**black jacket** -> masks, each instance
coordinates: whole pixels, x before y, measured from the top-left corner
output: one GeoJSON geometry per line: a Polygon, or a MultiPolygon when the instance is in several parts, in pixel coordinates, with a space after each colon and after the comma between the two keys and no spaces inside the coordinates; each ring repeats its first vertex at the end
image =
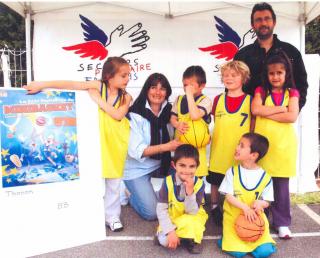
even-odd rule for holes
{"type": "Polygon", "coordinates": [[[302,57],[298,49],[293,46],[289,43],[280,41],[274,33],[273,44],[269,51],[266,53],[265,49],[260,47],[258,40],[251,44],[239,50],[239,52],[235,55],[234,60],[239,60],[245,62],[248,66],[250,68],[251,78],[248,84],[245,85],[243,91],[253,96],[254,95],[254,91],[257,86],[261,86],[262,77],[262,73],[264,62],[268,56],[272,54],[276,51],[281,49],[283,51],[287,54],[292,63],[294,79],[295,79],[296,86],[299,91],[300,95],[299,106],[300,110],[305,105],[307,93],[308,84],[307,79],[307,75],[302,57]]]}

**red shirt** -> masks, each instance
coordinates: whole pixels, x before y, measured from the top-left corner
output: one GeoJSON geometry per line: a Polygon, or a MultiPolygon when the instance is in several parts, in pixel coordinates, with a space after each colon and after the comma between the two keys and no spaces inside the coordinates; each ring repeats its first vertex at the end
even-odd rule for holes
{"type": "MultiPolygon", "coordinates": [[[[231,97],[227,95],[226,98],[226,102],[227,108],[229,112],[235,112],[239,107],[242,103],[244,99],[246,96],[246,94],[243,94],[243,95],[236,97],[231,97]]],[[[214,99],[212,110],[212,115],[214,116],[216,108],[219,98],[221,95],[222,94],[218,95],[217,95],[214,99]]]]}

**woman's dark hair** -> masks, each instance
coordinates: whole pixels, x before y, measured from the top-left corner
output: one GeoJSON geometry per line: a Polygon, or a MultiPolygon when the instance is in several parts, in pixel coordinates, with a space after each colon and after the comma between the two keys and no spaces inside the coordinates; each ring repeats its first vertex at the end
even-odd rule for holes
{"type": "Polygon", "coordinates": [[[254,13],[258,11],[262,11],[266,10],[270,11],[274,22],[276,22],[276,16],[273,9],[271,5],[265,2],[261,2],[263,3],[258,3],[254,5],[251,13],[251,25],[253,26],[254,21],[253,16],[254,18],[254,13]]]}
{"type": "Polygon", "coordinates": [[[163,74],[159,73],[153,73],[148,77],[143,86],[139,95],[132,105],[132,107],[138,105],[144,108],[146,103],[148,91],[151,87],[152,86],[156,86],[159,82],[166,90],[166,99],[167,101],[172,92],[171,86],[168,80],[163,74]]]}
{"type": "Polygon", "coordinates": [[[291,62],[286,53],[281,50],[280,50],[273,52],[267,59],[265,63],[262,75],[262,84],[265,91],[266,95],[271,94],[272,88],[272,86],[269,81],[268,76],[268,69],[269,65],[276,64],[282,64],[284,67],[286,72],[285,81],[283,88],[284,90],[290,88],[296,88],[295,82],[293,77],[292,66],[291,62]]]}
{"type": "Polygon", "coordinates": [[[191,158],[195,160],[198,167],[200,163],[199,158],[199,153],[197,149],[193,146],[189,144],[184,144],[177,147],[177,148],[174,153],[173,160],[174,164],[176,164],[178,160],[182,159],[183,158],[191,158]]]}

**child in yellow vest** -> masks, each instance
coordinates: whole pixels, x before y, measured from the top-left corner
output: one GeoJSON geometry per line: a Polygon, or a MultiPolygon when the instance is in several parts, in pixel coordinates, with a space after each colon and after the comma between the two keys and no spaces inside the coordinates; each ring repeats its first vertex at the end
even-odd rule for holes
{"type": "Polygon", "coordinates": [[[75,81],[60,81],[32,82],[28,85],[24,87],[29,94],[33,94],[43,89],[52,87],[57,89],[88,90],[92,99],[100,106],[99,113],[100,137],[102,156],[102,175],[105,180],[105,194],[104,198],[105,204],[105,213],[106,225],[113,231],[121,231],[123,228],[120,218],[121,207],[120,202],[120,185],[123,174],[124,166],[127,153],[130,129],[129,122],[125,116],[127,114],[132,98],[125,90],[129,81],[130,67],[124,58],[117,57],[109,57],[103,65],[101,80],[81,82],[75,81]]]}
{"type": "Polygon", "coordinates": [[[187,250],[191,253],[201,253],[201,241],[205,230],[205,226],[208,216],[203,208],[204,198],[204,190],[205,186],[203,181],[194,175],[199,164],[199,154],[197,150],[194,146],[187,144],[182,144],[176,150],[173,159],[172,166],[176,169],[176,173],[165,178],[163,183],[159,192],[159,201],[157,205],[157,216],[159,221],[159,225],[157,235],[157,239],[161,245],[170,249],[176,249],[180,243],[186,245],[187,250]]]}
{"type": "Polygon", "coordinates": [[[273,201],[273,194],[272,179],[257,163],[267,152],[269,144],[267,138],[261,135],[253,133],[246,133],[241,138],[233,157],[241,164],[232,166],[226,173],[226,175],[221,184],[219,189],[220,193],[225,194],[223,221],[223,231],[222,238],[218,242],[219,247],[224,251],[235,257],[242,257],[249,253],[254,257],[268,257],[276,251],[275,243],[270,234],[268,221],[263,210],[269,206],[269,202],[273,201]],[[248,221],[253,221],[259,214],[265,222],[265,230],[261,237],[256,242],[250,242],[244,241],[238,237],[234,225],[237,218],[242,212],[248,221]]]}
{"type": "Polygon", "coordinates": [[[291,239],[291,232],[289,228],[291,223],[289,185],[289,178],[296,175],[297,139],[293,123],[296,121],[299,113],[299,92],[296,88],[292,72],[291,62],[284,52],[280,52],[272,56],[267,59],[263,75],[264,83],[263,87],[257,87],[252,104],[252,111],[257,117],[256,119],[255,132],[262,134],[269,139],[270,147],[268,154],[261,160],[260,165],[264,167],[270,174],[273,180],[274,194],[274,201],[271,206],[273,225],[278,232],[280,239],[291,239]]]}
{"type": "Polygon", "coordinates": [[[246,64],[240,61],[230,61],[221,66],[221,78],[226,90],[226,92],[215,97],[212,112],[214,119],[214,127],[212,137],[210,157],[209,168],[209,174],[206,178],[207,182],[211,184],[211,214],[216,225],[221,226],[222,222],[222,209],[219,203],[219,194],[218,189],[224,177],[226,172],[231,166],[235,164],[234,157],[234,151],[242,135],[250,131],[251,119],[251,113],[250,109],[251,101],[251,97],[243,92],[242,87],[248,80],[250,75],[250,71],[246,64]]]}
{"type": "MultiPolygon", "coordinates": [[[[206,76],[205,72],[201,66],[189,66],[183,74],[183,84],[185,95],[178,96],[173,105],[172,109],[172,113],[170,121],[172,125],[176,130],[176,138],[179,138],[179,135],[186,133],[189,129],[188,122],[193,121],[197,121],[201,122],[208,132],[208,126],[211,121],[210,113],[212,106],[211,100],[206,96],[201,93],[204,88],[206,83],[206,76]]],[[[196,176],[201,177],[208,175],[208,170],[206,154],[206,148],[207,147],[203,146],[198,148],[200,160],[200,164],[196,172],[196,176]]],[[[197,138],[200,138],[204,135],[202,135],[197,138]]]]}

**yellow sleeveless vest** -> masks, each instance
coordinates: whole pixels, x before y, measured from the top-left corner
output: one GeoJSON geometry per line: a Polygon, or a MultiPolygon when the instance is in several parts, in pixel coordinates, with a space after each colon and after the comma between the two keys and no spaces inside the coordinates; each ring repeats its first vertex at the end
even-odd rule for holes
{"type": "MultiPolygon", "coordinates": [[[[259,165],[268,171],[269,174],[273,177],[291,177],[296,175],[297,142],[297,139],[293,123],[282,123],[269,119],[258,116],[256,119],[255,132],[265,136],[269,141],[269,149],[265,157],[264,157],[259,161],[259,165]]],[[[290,91],[286,90],[284,96],[281,106],[288,106],[289,100],[289,92],[290,91]]],[[[275,106],[272,96],[268,95],[266,99],[265,104],[267,106],[275,106]]]]}
{"type": "MultiPolygon", "coordinates": [[[[181,201],[177,198],[172,175],[165,177],[168,193],[168,211],[170,218],[172,222],[176,227],[176,233],[179,238],[184,238],[193,239],[196,243],[200,243],[203,237],[203,233],[205,230],[205,224],[208,218],[208,216],[204,209],[202,205],[200,207],[197,214],[193,215],[185,213],[184,204],[183,200],[181,201]]],[[[200,190],[204,183],[200,178],[195,177],[194,192],[195,194],[200,190]]]]}
{"type": "Polygon", "coordinates": [[[235,150],[238,143],[242,135],[250,131],[251,115],[250,106],[251,98],[248,94],[244,99],[238,110],[232,113],[228,112],[226,102],[226,92],[219,97],[219,99],[216,108],[214,118],[214,127],[212,137],[210,156],[209,170],[216,173],[225,174],[228,169],[235,164],[234,157],[235,150]]]}
{"type": "MultiPolygon", "coordinates": [[[[204,148],[198,148],[199,153],[199,157],[200,163],[196,171],[196,173],[195,175],[199,177],[204,176],[206,176],[208,173],[208,164],[206,154],[206,147],[202,147],[204,148]]],[[[182,114],[181,111],[181,102],[183,98],[183,95],[179,96],[177,104],[178,116],[178,121],[181,122],[181,121],[186,122],[192,121],[190,117],[190,116],[189,112],[185,114],[182,114]]],[[[200,97],[199,97],[196,102],[197,106],[205,97],[204,95],[200,97]]],[[[203,123],[208,127],[207,123],[201,118],[196,122],[203,123]]],[[[175,138],[178,139],[179,139],[180,134],[176,129],[175,134],[175,138]]]]}
{"type": "MultiPolygon", "coordinates": [[[[224,211],[223,220],[223,227],[222,248],[224,251],[251,252],[261,245],[265,243],[275,243],[270,234],[269,229],[269,224],[267,219],[264,213],[261,215],[265,223],[265,230],[263,234],[260,239],[255,242],[247,242],[243,241],[238,237],[234,227],[235,221],[239,215],[242,211],[225,200],[223,207],[224,211]]],[[[257,185],[254,189],[246,189],[241,180],[241,173],[240,166],[233,166],[233,172],[234,176],[233,181],[234,191],[236,198],[250,206],[254,200],[258,199],[261,195],[263,191],[270,181],[271,177],[266,173],[263,174],[260,180],[257,185]]]]}
{"type": "MultiPolygon", "coordinates": [[[[101,155],[102,163],[102,174],[103,178],[120,178],[123,176],[123,172],[127,153],[128,147],[130,129],[129,120],[125,117],[120,121],[115,120],[108,114],[99,108],[99,115],[100,137],[101,147],[102,157],[101,155]]],[[[106,99],[107,91],[107,87],[103,85],[101,94],[103,99],[106,99]]],[[[119,107],[122,98],[118,98],[114,105],[115,109],[119,107]]]]}

